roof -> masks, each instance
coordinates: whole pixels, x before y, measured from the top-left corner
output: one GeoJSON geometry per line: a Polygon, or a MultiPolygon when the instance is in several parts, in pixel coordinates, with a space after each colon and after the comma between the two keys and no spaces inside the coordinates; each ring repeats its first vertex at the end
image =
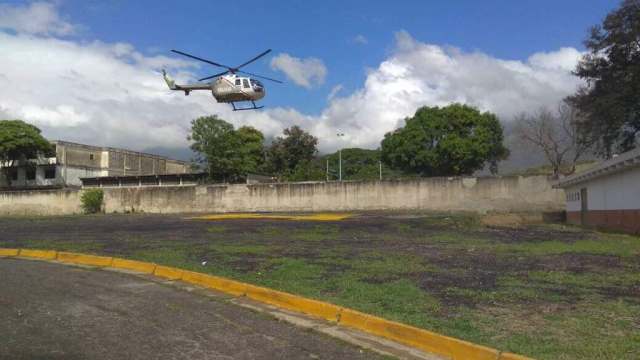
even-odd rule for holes
{"type": "Polygon", "coordinates": [[[640,148],[639,148],[623,153],[611,159],[604,161],[597,165],[583,172],[577,173],[561,179],[554,184],[554,187],[564,188],[588,181],[597,178],[609,175],[640,166],[640,148]]]}

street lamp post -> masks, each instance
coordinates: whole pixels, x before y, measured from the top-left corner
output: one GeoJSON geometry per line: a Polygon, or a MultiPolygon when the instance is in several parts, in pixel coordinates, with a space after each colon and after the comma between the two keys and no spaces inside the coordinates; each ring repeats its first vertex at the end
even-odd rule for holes
{"type": "MultiPolygon", "coordinates": [[[[342,164],[341,156],[341,152],[342,148],[340,146],[339,153],[339,181],[342,181],[342,169],[341,162],[342,164]]],[[[340,138],[344,137],[344,133],[340,132],[337,133],[338,138],[340,138]]]]}

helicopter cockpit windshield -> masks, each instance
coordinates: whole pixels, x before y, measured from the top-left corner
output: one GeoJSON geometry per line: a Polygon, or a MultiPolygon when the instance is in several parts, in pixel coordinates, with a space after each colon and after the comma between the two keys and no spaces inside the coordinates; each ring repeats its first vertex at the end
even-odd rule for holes
{"type": "Polygon", "coordinates": [[[254,79],[250,79],[251,84],[255,92],[260,92],[264,91],[264,87],[262,83],[259,81],[254,79]]]}

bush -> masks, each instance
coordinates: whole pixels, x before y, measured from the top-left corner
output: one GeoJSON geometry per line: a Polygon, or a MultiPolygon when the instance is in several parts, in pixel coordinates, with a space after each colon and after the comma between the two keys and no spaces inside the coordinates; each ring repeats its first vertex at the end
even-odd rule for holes
{"type": "Polygon", "coordinates": [[[90,214],[101,212],[102,208],[103,201],[104,195],[103,191],[100,189],[91,189],[89,190],[85,190],[81,196],[81,204],[83,209],[85,213],[90,214]]]}

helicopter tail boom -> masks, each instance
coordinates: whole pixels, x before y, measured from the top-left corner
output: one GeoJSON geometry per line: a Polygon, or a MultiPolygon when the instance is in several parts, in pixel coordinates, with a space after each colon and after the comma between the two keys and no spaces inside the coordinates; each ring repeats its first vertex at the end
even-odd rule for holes
{"type": "Polygon", "coordinates": [[[177,85],[174,80],[168,75],[164,69],[162,71],[163,77],[165,81],[169,88],[169,89],[173,90],[184,91],[185,95],[189,95],[190,91],[195,90],[211,90],[211,85],[207,83],[201,83],[182,85],[177,85]]]}

